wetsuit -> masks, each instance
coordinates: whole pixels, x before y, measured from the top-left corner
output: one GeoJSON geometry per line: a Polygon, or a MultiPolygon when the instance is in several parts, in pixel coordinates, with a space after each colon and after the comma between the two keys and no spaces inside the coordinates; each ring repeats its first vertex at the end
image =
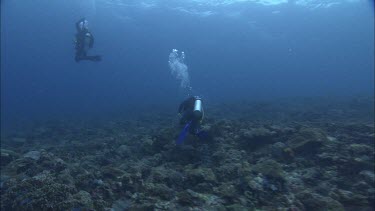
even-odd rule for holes
{"type": "Polygon", "coordinates": [[[94,43],[94,39],[93,35],[89,32],[87,28],[80,26],[85,20],[86,19],[80,19],[76,24],[76,28],[77,32],[75,36],[76,37],[76,41],[75,50],[76,50],[75,57],[75,61],[78,62],[82,60],[100,61],[102,57],[98,55],[94,56],[88,56],[87,53],[88,50],[93,47],[94,43]]]}
{"type": "Polygon", "coordinates": [[[198,118],[194,115],[194,107],[196,98],[194,97],[189,97],[189,98],[182,102],[179,107],[178,112],[179,113],[182,115],[180,120],[180,124],[183,125],[184,125],[191,121],[190,127],[189,130],[190,133],[195,135],[199,132],[201,123],[202,117],[198,118]]]}

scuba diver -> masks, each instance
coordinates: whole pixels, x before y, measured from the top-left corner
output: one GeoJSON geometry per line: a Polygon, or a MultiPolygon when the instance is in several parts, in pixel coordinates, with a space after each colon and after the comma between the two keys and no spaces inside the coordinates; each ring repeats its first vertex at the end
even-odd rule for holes
{"type": "Polygon", "coordinates": [[[94,56],[88,56],[87,54],[88,50],[92,48],[94,43],[94,37],[88,29],[88,22],[85,18],[81,18],[76,24],[76,28],[77,32],[75,36],[75,51],[76,49],[75,57],[75,61],[78,62],[82,60],[99,61],[101,61],[101,56],[98,55],[94,56]]]}
{"type": "Polygon", "coordinates": [[[180,117],[180,125],[185,125],[181,133],[180,134],[176,143],[179,144],[183,143],[184,140],[188,132],[193,135],[198,137],[199,138],[204,138],[208,135],[205,131],[201,130],[201,125],[204,115],[201,98],[197,96],[191,96],[182,102],[179,107],[178,112],[178,113],[180,117]]]}

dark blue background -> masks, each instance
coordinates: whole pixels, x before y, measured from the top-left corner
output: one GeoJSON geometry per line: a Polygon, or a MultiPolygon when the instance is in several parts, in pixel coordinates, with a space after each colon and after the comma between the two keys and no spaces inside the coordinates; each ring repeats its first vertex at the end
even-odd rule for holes
{"type": "MultiPolygon", "coordinates": [[[[327,8],[312,9],[292,4],[270,6],[248,3],[216,8],[217,13],[206,18],[171,9],[172,4],[146,9],[138,7],[125,7],[98,1],[94,7],[91,1],[7,0],[1,2],[1,116],[3,125],[26,120],[71,117],[113,116],[130,113],[136,114],[155,106],[168,109],[173,113],[181,100],[185,97],[183,90],[179,89],[179,83],[171,76],[168,65],[168,56],[173,48],[185,51],[193,88],[196,94],[203,95],[207,103],[242,100],[251,100],[301,96],[346,96],[374,94],[374,13],[369,2],[345,3],[327,8]],[[87,18],[96,41],[92,54],[101,54],[104,60],[100,63],[86,62],[75,63],[73,40],[75,32],[74,22],[83,16],[87,18]],[[239,17],[227,15],[236,12],[242,13],[239,17]]],[[[195,5],[188,4],[189,9],[195,5]]]]}

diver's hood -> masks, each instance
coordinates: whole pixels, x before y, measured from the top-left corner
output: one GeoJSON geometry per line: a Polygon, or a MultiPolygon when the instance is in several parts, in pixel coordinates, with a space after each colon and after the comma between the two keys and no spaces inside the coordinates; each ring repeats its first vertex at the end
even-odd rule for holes
{"type": "Polygon", "coordinates": [[[79,23],[79,25],[80,29],[82,30],[86,29],[84,30],[88,30],[88,22],[89,21],[85,20],[79,23]]]}

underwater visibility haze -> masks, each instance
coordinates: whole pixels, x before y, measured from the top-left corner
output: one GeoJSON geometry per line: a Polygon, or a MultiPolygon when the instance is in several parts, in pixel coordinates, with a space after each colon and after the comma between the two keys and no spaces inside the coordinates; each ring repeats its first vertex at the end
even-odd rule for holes
{"type": "Polygon", "coordinates": [[[113,110],[122,111],[149,104],[160,104],[165,107],[176,103],[184,98],[176,80],[169,74],[168,55],[174,48],[185,52],[191,84],[197,95],[204,95],[209,101],[224,102],[241,99],[249,100],[280,97],[307,96],[343,96],[363,94],[373,95],[374,13],[370,1],[172,1],[104,1],[99,0],[51,2],[41,0],[31,1],[2,1],[1,38],[2,66],[2,119],[10,122],[15,119],[57,116],[107,113],[113,110]],[[95,45],[92,51],[103,56],[103,61],[96,63],[84,62],[75,64],[73,42],[75,31],[74,23],[83,17],[88,20],[90,29],[95,37],[95,45]]]}
{"type": "Polygon", "coordinates": [[[107,0],[58,1],[36,0],[3,0],[1,4],[1,209],[9,210],[253,210],[374,210],[374,164],[374,2],[367,0],[107,0]],[[90,38],[94,43],[84,43],[90,38]]]}

